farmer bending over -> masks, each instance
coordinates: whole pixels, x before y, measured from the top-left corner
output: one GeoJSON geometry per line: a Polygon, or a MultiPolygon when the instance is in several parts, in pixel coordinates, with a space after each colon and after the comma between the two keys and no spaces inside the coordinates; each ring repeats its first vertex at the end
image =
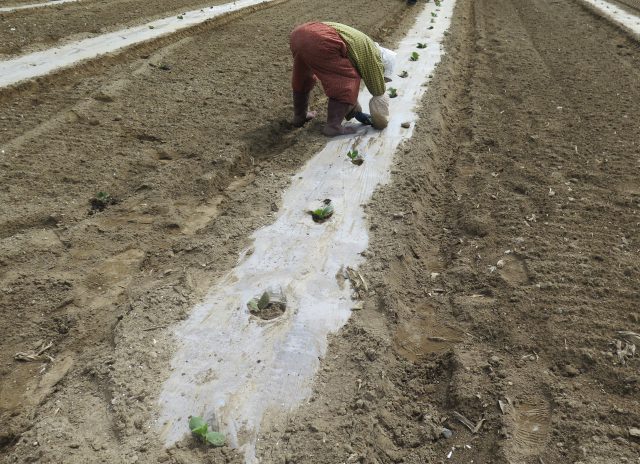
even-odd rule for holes
{"type": "Polygon", "coordinates": [[[342,126],[343,118],[349,120],[354,117],[362,123],[371,124],[377,129],[383,129],[387,126],[389,117],[389,102],[384,82],[391,80],[395,58],[395,53],[380,46],[365,34],[351,27],[342,24],[329,22],[309,22],[296,27],[290,35],[290,46],[294,60],[292,80],[294,111],[293,126],[300,127],[316,116],[316,112],[308,112],[310,92],[318,79],[321,83],[327,96],[329,97],[327,123],[323,130],[325,135],[332,136],[356,133],[356,128],[342,126]],[[361,78],[373,96],[369,103],[370,115],[363,113],[357,100],[361,78]]]}

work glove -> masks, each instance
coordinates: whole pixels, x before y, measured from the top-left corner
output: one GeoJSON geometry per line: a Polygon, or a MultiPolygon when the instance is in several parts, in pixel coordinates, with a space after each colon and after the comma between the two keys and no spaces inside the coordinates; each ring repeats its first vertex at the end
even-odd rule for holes
{"type": "Polygon", "coordinates": [[[361,111],[359,111],[354,113],[354,118],[362,124],[365,125],[371,125],[374,123],[373,122],[370,115],[361,111]]]}
{"type": "Polygon", "coordinates": [[[375,129],[381,130],[387,127],[389,120],[389,98],[386,93],[380,96],[375,96],[370,99],[369,106],[371,115],[372,125],[375,129]]]}

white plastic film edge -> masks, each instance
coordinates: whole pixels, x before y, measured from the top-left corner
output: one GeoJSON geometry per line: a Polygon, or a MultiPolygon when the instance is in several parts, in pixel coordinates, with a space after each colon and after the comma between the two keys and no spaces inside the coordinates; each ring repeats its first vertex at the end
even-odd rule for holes
{"type": "Polygon", "coordinates": [[[262,3],[268,3],[274,0],[239,0],[233,2],[192,11],[182,14],[180,19],[176,16],[161,19],[141,25],[109,33],[61,46],[3,61],[0,61],[0,88],[4,87],[37,77],[42,76],[63,68],[146,41],[170,34],[177,31],[202,23],[207,20],[229,13],[262,3]]]}
{"type": "Polygon", "coordinates": [[[581,0],[586,4],[590,5],[599,11],[608,18],[619,25],[629,30],[640,37],[640,16],[628,12],[622,8],[607,1],[603,0],[581,0]]]}
{"type": "Polygon", "coordinates": [[[53,6],[66,3],[77,2],[81,0],[49,0],[51,1],[40,3],[31,4],[23,5],[19,5],[7,7],[0,7],[0,13],[8,13],[20,10],[33,9],[42,7],[53,6]]]}
{"type": "MultiPolygon", "coordinates": [[[[411,136],[416,118],[415,109],[424,94],[428,80],[443,52],[441,42],[450,23],[455,0],[443,0],[440,8],[429,2],[422,11],[416,8],[416,23],[399,45],[396,72],[408,71],[408,78],[396,77],[391,86],[398,88],[398,97],[391,100],[391,121],[382,133],[367,127],[356,136],[334,138],[293,177],[291,185],[284,194],[282,207],[274,223],[254,232],[252,252],[243,253],[237,266],[214,287],[204,302],[194,308],[189,318],[175,329],[177,349],[171,364],[172,371],[161,392],[158,428],[165,443],[168,447],[189,433],[188,415],[202,416],[225,434],[231,446],[243,449],[248,463],[256,462],[255,445],[262,423],[295,408],[310,395],[313,377],[326,350],[328,334],[337,332],[347,322],[353,304],[349,285],[340,285],[336,277],[346,266],[357,267],[362,261],[361,253],[368,247],[368,233],[363,207],[379,184],[387,182],[394,154],[400,143],[411,136]],[[288,300],[287,312],[273,321],[258,320],[249,315],[246,302],[268,288],[282,288],[288,300]],[[335,205],[334,217],[323,224],[314,224],[305,210],[314,202],[330,197],[335,205]],[[346,152],[355,148],[366,158],[359,168],[348,161],[346,152]],[[416,49],[417,42],[427,43],[427,49],[416,49]],[[417,61],[408,60],[413,52],[420,53],[417,61]],[[401,128],[402,122],[411,122],[410,129],[401,128]]],[[[365,107],[370,96],[365,92],[359,96],[365,107]]]]}

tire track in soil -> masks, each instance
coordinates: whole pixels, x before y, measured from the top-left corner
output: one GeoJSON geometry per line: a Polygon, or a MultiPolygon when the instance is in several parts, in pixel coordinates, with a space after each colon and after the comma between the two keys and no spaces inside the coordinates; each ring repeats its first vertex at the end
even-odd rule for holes
{"type": "Polygon", "coordinates": [[[638,43],[571,2],[485,0],[459,2],[448,45],[449,51],[436,74],[435,86],[427,97],[413,140],[400,153],[392,184],[380,191],[370,206],[372,241],[364,274],[375,291],[345,329],[332,342],[312,401],[286,426],[265,435],[264,462],[328,463],[333,462],[445,462],[450,450],[452,462],[510,463],[634,462],[640,446],[627,430],[639,423],[637,358],[619,364],[612,343],[617,330],[639,330],[638,308],[640,196],[637,182],[640,165],[638,43]],[[431,338],[449,339],[449,350],[438,354],[426,336],[420,352],[408,355],[393,342],[394,331],[413,326],[417,335],[426,330],[420,321],[433,319],[431,338]],[[486,418],[476,437],[451,417],[456,410],[474,422],[486,418]],[[443,424],[455,433],[448,441],[439,434],[443,424]],[[445,334],[456,329],[463,341],[445,334]],[[504,414],[498,407],[498,400],[504,401],[504,414]]]}
{"type": "MultiPolygon", "coordinates": [[[[0,158],[1,238],[0,245],[1,330],[6,334],[0,352],[0,403],[2,459],[131,462],[157,459],[184,462],[238,462],[240,458],[230,449],[208,453],[189,440],[166,453],[151,434],[156,389],[169,362],[172,339],[166,328],[182,319],[215,279],[232,267],[252,231],[267,222],[292,174],[326,142],[319,121],[300,131],[290,128],[290,55],[287,36],[296,23],[318,18],[347,20],[381,41],[407,10],[402,2],[383,0],[370,12],[364,0],[353,3],[325,2],[321,6],[300,0],[293,0],[275,7],[258,10],[235,21],[198,28],[171,40],[152,44],[112,59],[61,74],[2,94],[0,127],[3,145],[10,147],[0,158]],[[53,340],[54,365],[14,363],[12,354],[31,348],[30,340],[53,340]],[[99,214],[87,216],[88,201],[99,189],[109,192],[120,201],[99,214]],[[65,359],[66,370],[44,382],[41,371],[52,372],[65,359]],[[24,399],[27,391],[37,391],[41,399],[35,406],[24,399]],[[274,37],[274,40],[247,41],[245,37],[274,37]],[[143,49],[149,56],[136,56],[143,49]]],[[[314,102],[321,110],[325,100],[316,97],[314,102]]]]}

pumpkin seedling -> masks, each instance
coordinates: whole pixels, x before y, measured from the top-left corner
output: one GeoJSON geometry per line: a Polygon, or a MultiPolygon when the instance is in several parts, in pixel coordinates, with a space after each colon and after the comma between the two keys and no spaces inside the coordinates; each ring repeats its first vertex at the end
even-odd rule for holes
{"type": "Polygon", "coordinates": [[[147,26],[150,28],[148,29],[152,29],[156,28],[152,25],[147,26]]]}
{"type": "Polygon", "coordinates": [[[312,218],[315,222],[320,223],[324,222],[330,218],[333,215],[334,209],[330,199],[326,199],[322,202],[323,206],[319,208],[310,211],[312,218]]]}
{"type": "Polygon", "coordinates": [[[389,97],[391,98],[395,98],[398,96],[396,88],[390,87],[388,90],[389,97]]]}
{"type": "Polygon", "coordinates": [[[437,13],[433,12],[431,12],[431,16],[435,18],[436,16],[437,18],[437,13]]]}
{"type": "Polygon", "coordinates": [[[419,57],[419,53],[415,52],[412,52],[410,59],[410,61],[418,61],[419,57]]]}
{"type": "Polygon", "coordinates": [[[363,164],[364,160],[364,158],[357,152],[359,151],[355,149],[353,150],[348,151],[347,155],[350,159],[352,163],[358,166],[363,164]]]}
{"type": "Polygon", "coordinates": [[[265,320],[269,320],[274,319],[282,315],[286,310],[286,297],[280,288],[278,291],[270,290],[263,292],[261,296],[253,298],[247,304],[249,311],[252,315],[265,320]]]}
{"type": "Polygon", "coordinates": [[[182,20],[183,19],[183,15],[179,15],[178,14],[177,19],[182,20]]]}
{"type": "Polygon", "coordinates": [[[405,70],[403,71],[399,74],[399,77],[404,78],[408,77],[409,75],[407,71],[405,70]]]}
{"type": "Polygon", "coordinates": [[[423,49],[427,48],[427,44],[425,43],[418,43],[417,46],[418,49],[423,49]]]}
{"type": "Polygon", "coordinates": [[[197,416],[191,416],[189,422],[189,428],[194,435],[200,438],[203,442],[215,447],[220,447],[225,445],[225,438],[223,434],[213,431],[208,431],[208,425],[205,420],[197,416]]]}
{"type": "Polygon", "coordinates": [[[436,6],[436,7],[440,7],[441,5],[441,1],[439,0],[435,0],[435,2],[434,2],[436,6]]]}
{"type": "Polygon", "coordinates": [[[114,198],[106,192],[100,191],[95,194],[95,196],[89,200],[91,209],[88,214],[92,214],[98,211],[102,211],[109,206],[117,204],[117,199],[114,198]]]}

